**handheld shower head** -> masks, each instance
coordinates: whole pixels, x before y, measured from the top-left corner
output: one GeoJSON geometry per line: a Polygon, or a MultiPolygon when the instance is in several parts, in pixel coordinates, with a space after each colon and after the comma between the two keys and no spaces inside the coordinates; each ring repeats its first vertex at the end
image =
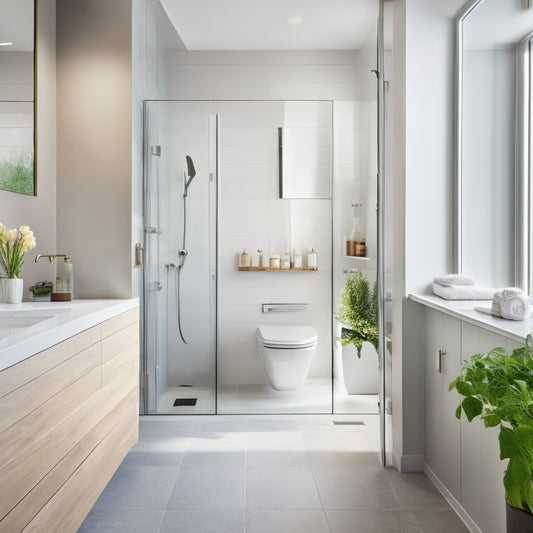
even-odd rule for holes
{"type": "Polygon", "coordinates": [[[188,188],[196,173],[192,159],[189,155],[186,155],[187,170],[188,180],[186,175],[185,177],[184,175],[184,192],[183,196],[186,197],[187,195],[188,188]]]}
{"type": "Polygon", "coordinates": [[[189,155],[186,155],[187,171],[187,173],[190,179],[194,178],[196,174],[195,168],[192,159],[189,155]]]}

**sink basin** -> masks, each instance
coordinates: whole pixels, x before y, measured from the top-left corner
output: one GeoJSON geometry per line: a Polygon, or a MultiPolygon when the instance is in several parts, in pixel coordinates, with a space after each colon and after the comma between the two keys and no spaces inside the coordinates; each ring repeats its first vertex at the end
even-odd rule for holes
{"type": "Polygon", "coordinates": [[[34,308],[14,310],[0,310],[0,337],[5,337],[11,335],[20,331],[24,328],[28,328],[50,319],[54,318],[60,314],[71,311],[69,308],[44,307],[46,308],[34,308]]]}
{"type": "Polygon", "coordinates": [[[0,313],[0,328],[23,328],[32,326],[38,323],[48,319],[53,318],[54,315],[27,316],[2,316],[0,313]]]}

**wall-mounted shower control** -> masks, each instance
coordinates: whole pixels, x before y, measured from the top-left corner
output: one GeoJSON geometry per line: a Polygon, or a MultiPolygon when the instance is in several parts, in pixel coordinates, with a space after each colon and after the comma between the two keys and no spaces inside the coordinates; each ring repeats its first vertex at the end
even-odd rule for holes
{"type": "Polygon", "coordinates": [[[135,255],[134,266],[139,267],[143,266],[144,262],[144,250],[141,243],[140,244],[139,242],[135,244],[135,255]]]}

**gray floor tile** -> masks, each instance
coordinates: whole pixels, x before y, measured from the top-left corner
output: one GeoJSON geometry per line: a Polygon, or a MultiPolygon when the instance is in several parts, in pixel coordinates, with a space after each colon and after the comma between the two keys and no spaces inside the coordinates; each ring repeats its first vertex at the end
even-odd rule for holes
{"type": "Polygon", "coordinates": [[[248,510],[246,513],[246,533],[330,533],[330,529],[324,511],[320,510],[248,510]]]}
{"type": "Polygon", "coordinates": [[[246,434],[208,432],[194,434],[189,440],[186,454],[183,459],[182,466],[245,466],[246,454],[246,434]]]}
{"type": "Polygon", "coordinates": [[[244,533],[245,529],[245,512],[242,510],[203,510],[199,511],[183,510],[167,510],[164,515],[162,524],[159,533],[244,533]]]}
{"type": "Polygon", "coordinates": [[[329,416],[245,416],[241,417],[141,417],[139,443],[134,446],[88,516],[80,531],[84,533],[157,533],[161,524],[161,533],[329,533],[415,533],[466,532],[464,525],[424,474],[399,474],[395,469],[382,469],[368,442],[368,428],[356,425],[333,425],[329,416]]]}
{"type": "Polygon", "coordinates": [[[218,415],[211,417],[205,417],[197,419],[194,425],[194,433],[218,432],[227,433],[231,432],[240,433],[245,433],[248,429],[248,418],[245,416],[218,415]]]}
{"type": "Polygon", "coordinates": [[[326,466],[313,468],[313,473],[324,508],[329,509],[374,510],[399,508],[400,504],[382,467],[352,467],[326,466]]]}
{"type": "Polygon", "coordinates": [[[251,431],[248,433],[247,446],[247,466],[309,466],[309,461],[303,445],[301,434],[299,431],[276,431],[272,430],[268,432],[260,431],[251,431]]]}
{"type": "Polygon", "coordinates": [[[418,525],[423,533],[447,533],[451,532],[456,533],[468,533],[469,529],[464,524],[455,512],[451,510],[417,509],[412,511],[418,525]]]}
{"type": "Polygon", "coordinates": [[[160,510],[116,509],[94,509],[89,514],[78,531],[78,533],[158,533],[164,511],[160,510]]]}
{"type": "Polygon", "coordinates": [[[370,451],[355,451],[351,452],[347,451],[308,451],[307,455],[309,462],[312,466],[371,466],[380,467],[379,455],[377,453],[370,451]]]}
{"type": "Polygon", "coordinates": [[[185,454],[185,450],[181,451],[164,449],[160,447],[151,446],[153,447],[135,447],[131,449],[122,462],[121,466],[163,466],[178,467],[182,464],[185,454]]]}
{"type": "Polygon", "coordinates": [[[422,533],[414,517],[410,511],[396,510],[362,510],[358,511],[338,510],[330,510],[326,512],[328,521],[331,529],[331,533],[422,533]]]}
{"type": "Polygon", "coordinates": [[[102,509],[165,509],[178,473],[178,468],[173,467],[121,466],[117,471],[95,504],[95,508],[102,509]]]}
{"type": "Polygon", "coordinates": [[[245,509],[245,468],[236,466],[182,466],[177,477],[176,482],[168,503],[168,509],[245,509]]]}
{"type": "Polygon", "coordinates": [[[139,439],[138,444],[141,445],[154,440],[159,441],[182,437],[188,437],[192,432],[195,424],[194,420],[188,420],[185,416],[176,421],[176,417],[168,416],[141,416],[139,427],[139,439]]]}
{"type": "Polygon", "coordinates": [[[306,467],[285,467],[253,466],[246,469],[246,509],[321,509],[322,505],[310,469],[306,467]]]}
{"type": "Polygon", "coordinates": [[[248,467],[254,466],[273,467],[309,467],[310,463],[307,454],[302,451],[288,451],[284,452],[280,451],[248,451],[246,463],[248,467]]]}
{"type": "Polygon", "coordinates": [[[428,478],[422,473],[399,473],[396,469],[388,468],[385,471],[403,508],[408,509],[428,508],[429,507],[435,510],[450,510],[450,507],[428,478]]]}

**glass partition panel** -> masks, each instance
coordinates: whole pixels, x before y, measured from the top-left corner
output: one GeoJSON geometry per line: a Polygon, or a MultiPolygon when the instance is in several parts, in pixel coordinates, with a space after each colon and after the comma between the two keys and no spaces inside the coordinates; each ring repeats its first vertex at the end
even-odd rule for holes
{"type": "Polygon", "coordinates": [[[149,414],[214,414],[216,410],[215,384],[216,380],[216,284],[217,134],[216,115],[210,113],[209,105],[200,109],[192,104],[180,102],[145,102],[145,178],[144,201],[145,252],[144,287],[144,332],[145,412],[149,414]]]}

